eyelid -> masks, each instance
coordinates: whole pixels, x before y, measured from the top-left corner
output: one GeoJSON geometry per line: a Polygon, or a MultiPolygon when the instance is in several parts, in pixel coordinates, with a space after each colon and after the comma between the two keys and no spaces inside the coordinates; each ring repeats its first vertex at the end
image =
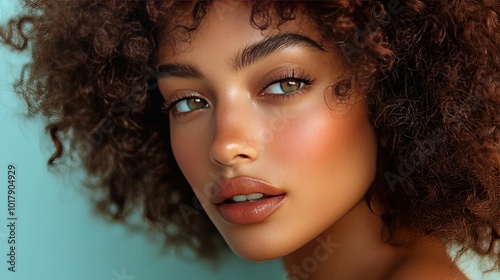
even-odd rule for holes
{"type": "MultiPolygon", "coordinates": [[[[304,70],[297,68],[287,68],[282,70],[275,71],[269,75],[264,81],[263,86],[259,92],[258,96],[279,100],[283,100],[289,98],[296,97],[308,90],[308,87],[316,81],[306,74],[304,70]],[[304,85],[300,88],[292,92],[282,94],[266,93],[265,90],[272,85],[278,83],[286,81],[287,80],[295,80],[304,85]]],[[[182,90],[172,94],[167,98],[165,100],[161,109],[163,113],[169,114],[169,113],[173,112],[173,108],[181,101],[191,98],[199,98],[204,100],[210,108],[210,103],[200,94],[195,91],[189,90],[182,90]]],[[[185,115],[199,110],[194,110],[192,111],[178,113],[178,115],[185,115]]]]}
{"type": "MultiPolygon", "coordinates": [[[[184,100],[191,98],[199,98],[205,100],[208,104],[208,101],[200,95],[196,93],[191,91],[187,92],[185,91],[181,91],[183,92],[178,92],[168,97],[165,101],[161,107],[161,111],[166,114],[170,113],[176,104],[184,100]]],[[[181,114],[189,113],[190,112],[185,112],[181,114]]]]}
{"type": "Polygon", "coordinates": [[[265,85],[261,90],[259,94],[260,96],[269,95],[286,95],[284,96],[293,95],[294,93],[301,92],[306,87],[314,83],[315,80],[311,78],[306,74],[304,70],[300,69],[284,69],[280,74],[274,75],[270,75],[264,84],[265,85]],[[295,80],[299,82],[304,83],[304,86],[298,90],[294,92],[283,94],[271,94],[264,92],[267,88],[274,84],[286,81],[287,80],[295,80]]]}

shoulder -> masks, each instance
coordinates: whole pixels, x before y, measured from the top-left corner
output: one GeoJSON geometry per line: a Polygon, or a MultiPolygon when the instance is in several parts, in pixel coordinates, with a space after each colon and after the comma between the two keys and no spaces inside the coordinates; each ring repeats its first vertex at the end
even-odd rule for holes
{"type": "Polygon", "coordinates": [[[388,280],[420,280],[424,279],[429,280],[469,280],[451,259],[443,245],[438,241],[428,238],[424,238],[417,243],[390,273],[388,280]]]}
{"type": "Polygon", "coordinates": [[[411,262],[404,263],[392,272],[387,279],[390,280],[420,280],[424,279],[433,280],[470,280],[455,266],[450,266],[446,265],[441,262],[439,263],[428,261],[409,261],[411,262]]]}

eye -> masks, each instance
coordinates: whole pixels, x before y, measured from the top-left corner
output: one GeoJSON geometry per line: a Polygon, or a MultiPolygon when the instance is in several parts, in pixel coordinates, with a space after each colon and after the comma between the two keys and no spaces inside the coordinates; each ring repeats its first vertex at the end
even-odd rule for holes
{"type": "Polygon", "coordinates": [[[173,104],[172,108],[175,112],[176,113],[184,113],[201,109],[210,107],[206,100],[203,99],[198,97],[187,97],[189,98],[185,98],[178,101],[173,104]]]}
{"type": "Polygon", "coordinates": [[[299,79],[295,78],[288,78],[273,83],[268,86],[264,89],[264,93],[269,94],[287,94],[292,93],[299,90],[303,88],[306,84],[305,82],[299,79]]]}

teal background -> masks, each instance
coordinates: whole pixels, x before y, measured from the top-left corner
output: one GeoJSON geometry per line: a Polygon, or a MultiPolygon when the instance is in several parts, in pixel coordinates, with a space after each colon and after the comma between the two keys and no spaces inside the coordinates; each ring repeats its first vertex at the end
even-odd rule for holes
{"type": "MultiPolygon", "coordinates": [[[[264,262],[247,262],[230,253],[224,256],[218,264],[202,263],[186,253],[183,258],[171,252],[163,252],[161,241],[158,237],[145,235],[118,224],[110,224],[95,214],[84,189],[79,186],[78,179],[83,173],[76,167],[63,169],[57,174],[48,171],[46,163],[52,149],[50,140],[44,132],[43,123],[37,119],[28,121],[22,118],[26,108],[12,90],[12,84],[19,75],[22,64],[28,61],[27,54],[13,53],[0,45],[0,280],[29,280],[33,279],[50,280],[66,279],[77,280],[111,280],[202,279],[284,279],[282,265],[279,260],[264,262]],[[16,273],[7,271],[7,198],[7,164],[14,164],[16,168],[16,194],[17,238],[16,273]]],[[[461,260],[461,265],[472,279],[500,279],[500,273],[480,276],[478,258],[469,257],[461,260]]],[[[5,23],[8,16],[14,14],[18,8],[13,0],[0,0],[0,22],[5,23]]]]}

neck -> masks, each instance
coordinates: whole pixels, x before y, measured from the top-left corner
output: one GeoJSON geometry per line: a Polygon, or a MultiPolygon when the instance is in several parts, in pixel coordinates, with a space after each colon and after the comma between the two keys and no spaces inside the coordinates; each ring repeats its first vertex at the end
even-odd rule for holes
{"type": "Polygon", "coordinates": [[[406,249],[394,247],[382,241],[381,234],[383,225],[381,219],[369,210],[364,198],[342,218],[316,238],[297,250],[283,258],[284,263],[290,279],[307,279],[311,280],[320,279],[366,279],[366,272],[369,271],[371,279],[382,279],[395,268],[404,257],[406,253],[406,249]]]}

